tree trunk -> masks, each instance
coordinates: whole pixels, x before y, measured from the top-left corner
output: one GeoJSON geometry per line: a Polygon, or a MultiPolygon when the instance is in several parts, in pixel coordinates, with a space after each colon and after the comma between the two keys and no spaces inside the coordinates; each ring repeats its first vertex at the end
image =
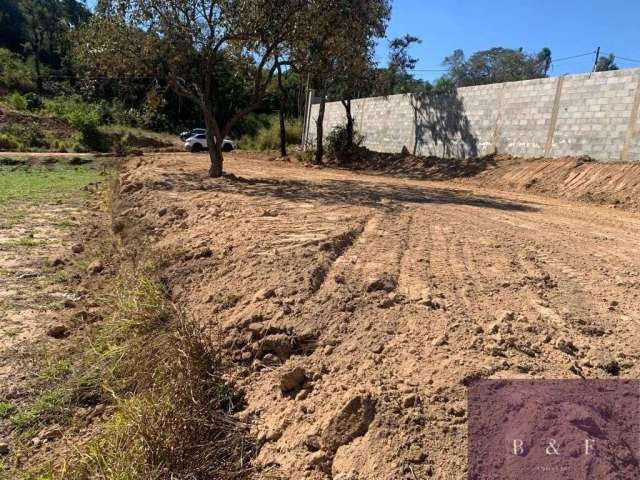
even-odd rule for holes
{"type": "Polygon", "coordinates": [[[36,74],[37,92],[42,95],[43,89],[43,82],[41,74],[40,49],[41,44],[39,40],[37,32],[34,32],[34,43],[32,47],[34,58],[36,74]]]}
{"type": "Polygon", "coordinates": [[[347,122],[346,124],[347,144],[348,148],[353,146],[354,136],[354,122],[351,109],[351,99],[347,99],[343,104],[345,108],[347,122]]]}
{"type": "Polygon", "coordinates": [[[281,157],[287,157],[286,140],[285,110],[287,99],[287,92],[283,85],[282,80],[282,76],[280,64],[278,62],[277,71],[277,76],[278,84],[280,91],[280,109],[279,113],[280,131],[280,149],[281,157]]]}
{"type": "Polygon", "coordinates": [[[279,114],[280,128],[280,149],[281,157],[287,157],[286,140],[286,127],[285,122],[284,105],[284,101],[281,101],[281,106],[279,114]]]}
{"type": "Polygon", "coordinates": [[[223,176],[223,155],[222,150],[217,142],[214,144],[209,144],[209,153],[210,161],[209,176],[212,178],[217,178],[223,176]]]}
{"type": "Polygon", "coordinates": [[[205,122],[208,148],[210,160],[209,177],[216,178],[223,176],[223,160],[224,162],[222,147],[223,138],[220,131],[214,116],[207,106],[206,102],[202,102],[201,107],[205,122]]]}
{"type": "Polygon", "coordinates": [[[314,163],[318,165],[322,163],[323,153],[324,155],[323,144],[323,125],[325,110],[326,101],[324,92],[321,92],[320,99],[318,115],[316,122],[316,139],[317,145],[314,159],[314,163]]]}
{"type": "Polygon", "coordinates": [[[39,58],[39,54],[36,52],[34,56],[35,63],[36,75],[37,90],[39,94],[42,94],[43,90],[43,83],[41,75],[41,67],[39,58]]]}

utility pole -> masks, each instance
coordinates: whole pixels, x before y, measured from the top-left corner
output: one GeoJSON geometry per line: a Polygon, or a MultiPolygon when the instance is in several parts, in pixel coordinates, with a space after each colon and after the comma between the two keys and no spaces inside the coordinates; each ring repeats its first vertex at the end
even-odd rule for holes
{"type": "Polygon", "coordinates": [[[597,66],[599,60],[600,52],[600,47],[598,46],[595,53],[595,58],[594,65],[591,73],[596,72],[597,66]]]}

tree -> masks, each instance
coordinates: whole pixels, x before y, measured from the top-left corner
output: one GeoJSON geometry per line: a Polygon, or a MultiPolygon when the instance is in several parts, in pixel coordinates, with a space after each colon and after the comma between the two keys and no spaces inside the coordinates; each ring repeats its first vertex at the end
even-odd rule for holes
{"type": "Polygon", "coordinates": [[[598,72],[607,71],[612,71],[620,69],[615,62],[615,56],[613,53],[609,53],[609,54],[605,56],[601,56],[598,60],[595,70],[598,72]]]}
{"type": "Polygon", "coordinates": [[[164,80],[179,94],[192,100],[201,110],[209,139],[210,177],[220,177],[223,173],[222,142],[237,122],[249,113],[259,108],[269,85],[280,63],[275,60],[278,51],[295,31],[299,18],[305,11],[306,0],[172,0],[102,0],[98,6],[98,16],[79,34],[76,53],[82,64],[90,73],[111,76],[149,76],[164,80]],[[248,94],[225,103],[215,96],[231,71],[233,76],[240,78],[248,94]]]}
{"type": "Polygon", "coordinates": [[[399,82],[406,83],[406,80],[411,77],[410,71],[414,70],[418,60],[409,55],[409,48],[414,44],[419,44],[423,42],[417,37],[407,34],[405,36],[392,39],[389,43],[389,64],[388,69],[390,76],[390,92],[396,93],[396,88],[399,82]]]}
{"type": "Polygon", "coordinates": [[[348,84],[347,77],[352,74],[356,75],[368,56],[372,38],[383,36],[390,13],[390,5],[388,0],[317,0],[308,5],[306,19],[292,45],[292,59],[298,69],[308,75],[315,90],[320,98],[320,102],[316,122],[316,148],[314,163],[321,163],[324,152],[323,145],[323,124],[326,101],[328,93],[341,94],[354,87],[348,84]]]}
{"type": "Polygon", "coordinates": [[[18,52],[22,50],[22,45],[25,41],[24,20],[19,4],[17,0],[0,0],[0,32],[3,32],[0,36],[0,46],[8,49],[14,52],[18,52]]]}
{"type": "Polygon", "coordinates": [[[551,50],[545,46],[536,56],[536,59],[544,76],[547,76],[549,70],[551,66],[552,61],[552,57],[551,50]]]}
{"type": "Polygon", "coordinates": [[[48,42],[49,59],[53,52],[53,38],[62,26],[62,13],[61,6],[56,0],[23,0],[21,4],[23,16],[25,20],[25,28],[27,35],[27,41],[26,46],[33,56],[35,64],[36,76],[36,80],[38,92],[42,92],[43,88],[42,71],[42,56],[48,42]]]}
{"type": "Polygon", "coordinates": [[[448,67],[448,77],[458,86],[467,86],[542,78],[546,77],[551,64],[551,51],[546,47],[536,54],[526,54],[522,48],[515,50],[498,47],[488,50],[476,52],[466,60],[462,50],[455,50],[452,55],[445,58],[443,62],[444,66],[448,67]]]}
{"type": "Polygon", "coordinates": [[[383,37],[386,30],[386,24],[390,15],[390,5],[386,2],[370,2],[368,6],[371,10],[361,10],[355,14],[356,20],[350,23],[348,30],[343,32],[345,36],[340,40],[351,46],[340,56],[336,57],[335,65],[331,79],[330,94],[339,98],[345,110],[347,147],[351,147],[354,142],[354,121],[351,106],[353,98],[362,95],[367,95],[374,87],[378,77],[375,75],[376,65],[374,58],[375,48],[375,39],[383,37]]]}
{"type": "Polygon", "coordinates": [[[20,28],[24,35],[24,48],[33,56],[35,67],[38,92],[43,90],[43,64],[57,69],[61,67],[63,59],[68,53],[67,33],[77,27],[90,17],[90,13],[83,4],[73,0],[19,0],[21,17],[15,17],[23,22],[20,28]]]}

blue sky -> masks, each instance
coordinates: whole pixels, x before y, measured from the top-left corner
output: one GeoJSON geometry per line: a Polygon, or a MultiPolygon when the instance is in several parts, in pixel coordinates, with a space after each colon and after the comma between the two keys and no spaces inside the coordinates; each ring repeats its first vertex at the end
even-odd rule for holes
{"type": "MultiPolygon", "coordinates": [[[[467,57],[473,52],[499,46],[510,48],[523,47],[525,51],[533,52],[547,46],[551,49],[553,57],[558,59],[593,51],[600,45],[603,53],[612,52],[619,56],[639,60],[636,64],[619,59],[618,64],[621,68],[640,67],[640,0],[416,0],[394,0],[391,20],[388,31],[389,38],[409,33],[422,38],[423,44],[413,47],[412,56],[421,60],[415,69],[440,69],[443,58],[457,48],[462,49],[467,57]]],[[[593,55],[559,62],[553,65],[552,75],[589,71],[593,64],[593,55]]],[[[381,64],[386,64],[386,41],[378,47],[378,58],[381,64]]],[[[416,76],[430,80],[440,76],[442,72],[415,72],[416,76]]]]}
{"type": "MultiPolygon", "coordinates": [[[[618,56],[639,60],[636,64],[619,58],[617,62],[621,68],[640,67],[640,0],[393,0],[392,18],[388,30],[388,37],[400,36],[408,33],[420,37],[424,43],[413,48],[412,56],[419,59],[417,70],[442,69],[441,63],[444,57],[459,47],[468,56],[476,51],[499,46],[510,48],[522,47],[528,52],[536,52],[545,47],[550,47],[554,59],[558,59],[594,51],[598,45],[604,54],[612,52],[618,56]]],[[[593,64],[593,55],[556,62],[550,74],[557,75],[589,71],[593,64]]],[[[386,41],[382,41],[378,48],[377,55],[380,65],[386,64],[386,41]]],[[[440,76],[443,72],[425,72],[415,71],[417,77],[432,80],[440,76]]],[[[88,0],[89,7],[95,5],[96,0],[88,0]]]]}

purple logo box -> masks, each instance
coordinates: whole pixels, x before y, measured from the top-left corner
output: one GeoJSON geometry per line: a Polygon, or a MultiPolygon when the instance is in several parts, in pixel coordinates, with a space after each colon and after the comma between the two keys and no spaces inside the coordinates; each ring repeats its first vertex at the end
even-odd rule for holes
{"type": "Polygon", "coordinates": [[[479,380],[468,387],[468,438],[469,480],[640,480],[640,380],[479,380]]]}

